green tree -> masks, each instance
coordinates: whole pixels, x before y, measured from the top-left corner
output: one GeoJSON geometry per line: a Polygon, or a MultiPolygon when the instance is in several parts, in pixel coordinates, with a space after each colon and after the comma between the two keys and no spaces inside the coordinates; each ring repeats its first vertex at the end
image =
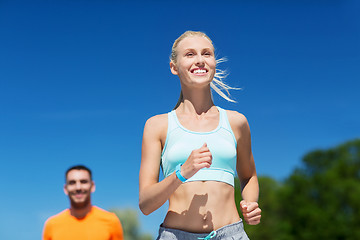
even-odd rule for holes
{"type": "Polygon", "coordinates": [[[282,216],[288,223],[290,227],[290,234],[298,239],[360,239],[360,204],[360,140],[355,140],[328,150],[320,150],[314,151],[306,155],[303,159],[303,167],[296,169],[292,175],[288,178],[284,185],[285,186],[281,191],[279,197],[284,202],[283,207],[282,216]]]}
{"type": "MultiPolygon", "coordinates": [[[[305,155],[302,161],[302,166],[296,169],[284,182],[280,183],[269,177],[259,177],[260,193],[259,203],[262,210],[262,222],[256,226],[245,225],[245,229],[252,240],[274,239],[279,240],[307,240],[320,239],[335,240],[360,239],[360,138],[327,150],[316,150],[305,155]]],[[[235,197],[238,206],[241,199],[238,180],[236,184],[235,197]]]]}
{"type": "Polygon", "coordinates": [[[152,240],[152,236],[149,234],[145,234],[140,232],[140,225],[137,212],[133,209],[129,208],[125,209],[111,209],[110,211],[116,214],[119,219],[121,222],[123,228],[124,236],[124,240],[152,240]]]}

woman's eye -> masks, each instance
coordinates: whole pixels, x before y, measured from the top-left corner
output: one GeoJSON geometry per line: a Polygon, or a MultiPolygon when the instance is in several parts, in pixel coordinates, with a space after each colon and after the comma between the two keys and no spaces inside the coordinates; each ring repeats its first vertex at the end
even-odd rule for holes
{"type": "Polygon", "coordinates": [[[194,54],[190,52],[191,53],[187,53],[186,56],[193,56],[194,54]]]}

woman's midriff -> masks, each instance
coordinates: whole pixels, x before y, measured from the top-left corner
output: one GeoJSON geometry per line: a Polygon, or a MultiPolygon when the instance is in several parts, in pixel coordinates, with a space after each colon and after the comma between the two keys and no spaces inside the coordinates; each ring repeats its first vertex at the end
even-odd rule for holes
{"type": "Polygon", "coordinates": [[[164,227],[178,229],[185,231],[196,233],[207,233],[229,224],[239,221],[240,219],[236,208],[234,196],[234,188],[230,185],[225,183],[213,181],[197,181],[183,184],[173,193],[169,200],[169,208],[163,224],[164,227]]]}

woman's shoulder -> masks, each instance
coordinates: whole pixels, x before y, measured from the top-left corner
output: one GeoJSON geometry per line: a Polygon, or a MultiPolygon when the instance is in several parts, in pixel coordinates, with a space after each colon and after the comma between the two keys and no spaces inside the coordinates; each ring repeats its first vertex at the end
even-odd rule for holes
{"type": "Polygon", "coordinates": [[[147,118],[146,125],[157,125],[162,124],[167,121],[168,117],[168,113],[163,113],[165,114],[161,114],[155,115],[153,116],[148,119],[147,118]]]}
{"type": "Polygon", "coordinates": [[[230,125],[234,133],[236,139],[238,140],[241,136],[248,135],[248,134],[250,131],[248,121],[244,114],[240,113],[236,111],[228,110],[226,110],[226,111],[230,125]]]}
{"type": "Polygon", "coordinates": [[[233,110],[225,110],[227,114],[228,119],[230,123],[232,126],[236,126],[240,127],[244,125],[244,124],[247,125],[248,123],[247,119],[244,114],[238,112],[233,110]]]}
{"type": "Polygon", "coordinates": [[[168,114],[160,114],[151,117],[147,120],[144,127],[143,138],[146,139],[157,139],[163,141],[166,137],[167,130],[168,124],[168,114]]]}
{"type": "Polygon", "coordinates": [[[154,132],[160,132],[164,130],[165,129],[167,129],[168,115],[167,113],[163,114],[160,114],[153,116],[148,119],[147,120],[145,124],[144,131],[149,130],[147,131],[154,132]]]}

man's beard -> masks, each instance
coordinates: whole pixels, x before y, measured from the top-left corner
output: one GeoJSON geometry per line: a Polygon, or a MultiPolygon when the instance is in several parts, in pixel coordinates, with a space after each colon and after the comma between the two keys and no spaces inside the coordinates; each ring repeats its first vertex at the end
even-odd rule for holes
{"type": "Polygon", "coordinates": [[[70,200],[72,208],[77,209],[82,209],[86,207],[90,204],[90,196],[89,196],[84,200],[86,201],[80,202],[76,202],[72,200],[74,199],[70,198],[70,200]]]}

